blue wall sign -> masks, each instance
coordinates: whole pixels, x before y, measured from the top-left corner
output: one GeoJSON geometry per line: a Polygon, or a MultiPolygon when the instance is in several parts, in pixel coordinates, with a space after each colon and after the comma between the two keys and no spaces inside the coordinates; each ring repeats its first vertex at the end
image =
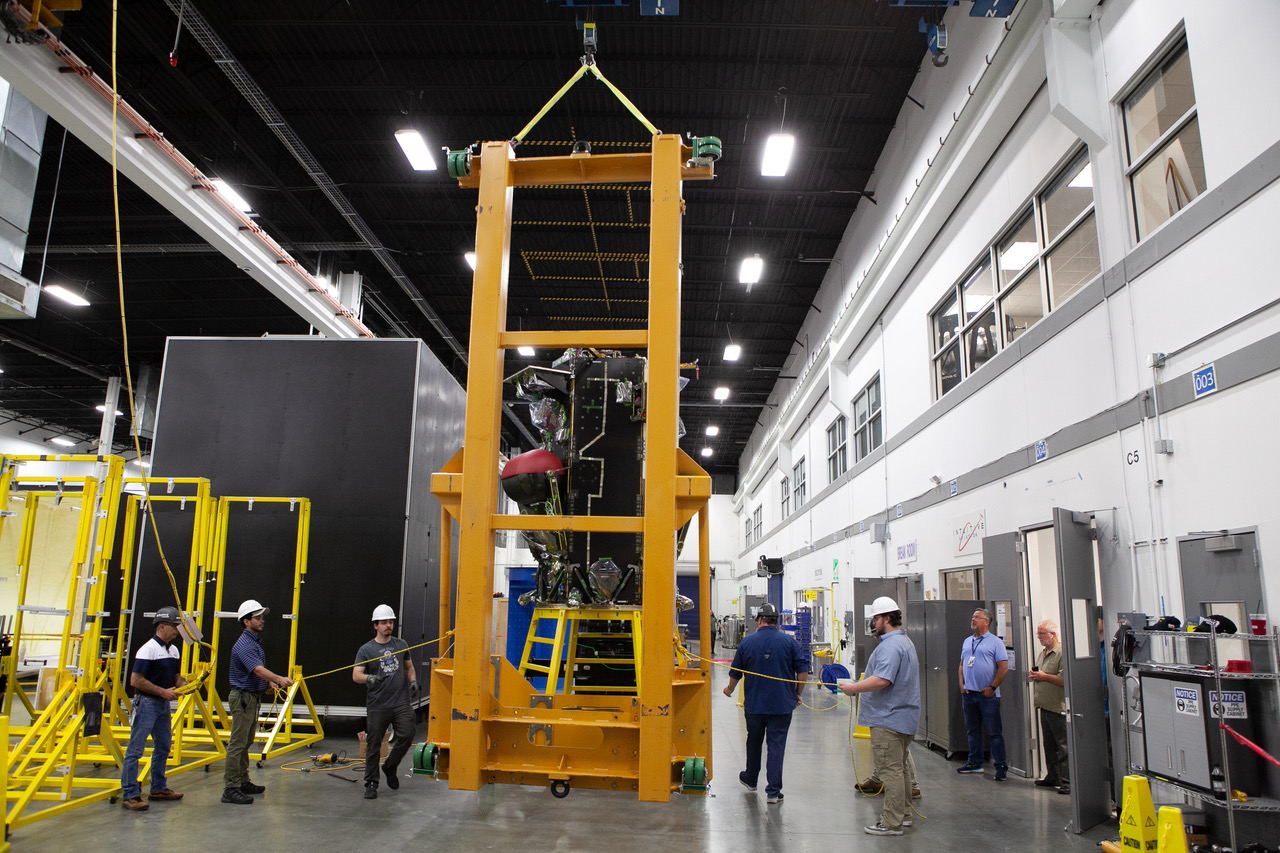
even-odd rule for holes
{"type": "Polygon", "coordinates": [[[958,495],[958,480],[954,479],[949,482],[949,494],[954,497],[958,495]]]}
{"type": "Polygon", "coordinates": [[[1193,396],[1197,398],[1216,391],[1218,387],[1216,380],[1215,363],[1210,364],[1192,372],[1193,396]]]}
{"type": "Polygon", "coordinates": [[[1049,455],[1047,440],[1037,441],[1034,447],[1034,454],[1035,462],[1038,463],[1047,459],[1049,455]]]}

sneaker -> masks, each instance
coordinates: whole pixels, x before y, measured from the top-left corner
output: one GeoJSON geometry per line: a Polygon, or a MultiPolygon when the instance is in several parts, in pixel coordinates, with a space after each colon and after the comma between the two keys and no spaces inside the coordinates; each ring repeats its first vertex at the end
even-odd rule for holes
{"type": "Polygon", "coordinates": [[[886,836],[900,836],[904,834],[902,828],[894,828],[888,827],[879,822],[864,827],[864,832],[871,835],[886,836]]]}
{"type": "Polygon", "coordinates": [[[757,791],[757,785],[750,783],[746,780],[746,776],[745,771],[741,771],[738,777],[741,785],[749,791],[753,793],[757,791]]]}
{"type": "Polygon", "coordinates": [[[1055,788],[1059,787],[1060,783],[1055,780],[1051,780],[1047,779],[1040,779],[1035,781],[1033,785],[1040,787],[1055,788]]]}
{"type": "Polygon", "coordinates": [[[122,800],[122,808],[126,810],[135,811],[143,811],[148,810],[149,806],[141,797],[135,797],[122,800]]]}
{"type": "Polygon", "coordinates": [[[1000,782],[1007,780],[1007,765],[997,765],[994,780],[1000,782]]]}
{"type": "Polygon", "coordinates": [[[240,789],[243,793],[252,795],[265,793],[265,786],[255,784],[250,781],[245,781],[240,787],[240,789]]]}
{"type": "Polygon", "coordinates": [[[767,800],[768,804],[781,804],[785,796],[780,792],[776,794],[768,795],[767,800]]]}
{"type": "Polygon", "coordinates": [[[956,769],[956,772],[960,774],[969,774],[982,773],[984,768],[980,765],[974,765],[966,763],[956,769]]]}
{"type": "Polygon", "coordinates": [[[917,786],[913,786],[911,794],[912,799],[922,799],[922,794],[920,788],[917,786]]]}
{"type": "Polygon", "coordinates": [[[865,795],[872,796],[879,795],[883,790],[883,783],[877,778],[871,777],[855,785],[855,790],[865,795]]]}
{"type": "Polygon", "coordinates": [[[400,782],[396,774],[396,769],[388,767],[385,763],[382,767],[389,788],[396,791],[400,786],[400,782]]]}
{"type": "Polygon", "coordinates": [[[246,794],[238,788],[227,788],[221,798],[222,803],[246,805],[254,803],[254,798],[246,794]]]}
{"type": "Polygon", "coordinates": [[[168,788],[150,791],[149,798],[152,801],[177,801],[182,799],[184,795],[168,788]]]}
{"type": "Polygon", "coordinates": [[[913,826],[913,819],[907,818],[902,821],[901,827],[908,828],[913,826]]]}
{"type": "Polygon", "coordinates": [[[377,792],[377,783],[366,783],[363,796],[364,799],[376,799],[378,795],[377,792]]]}

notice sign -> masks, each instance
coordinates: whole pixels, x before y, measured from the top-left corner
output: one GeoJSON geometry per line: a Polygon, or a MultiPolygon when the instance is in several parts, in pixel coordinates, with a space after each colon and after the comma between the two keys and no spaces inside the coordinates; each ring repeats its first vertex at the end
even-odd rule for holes
{"type": "Polygon", "coordinates": [[[982,541],[986,534],[986,527],[985,510],[978,510],[963,516],[953,518],[952,522],[953,534],[952,538],[953,546],[953,555],[957,557],[963,556],[978,555],[982,554],[982,541]]]}
{"type": "Polygon", "coordinates": [[[1247,719],[1247,711],[1244,691],[1210,691],[1209,696],[1213,717],[1222,718],[1247,719]]]}
{"type": "Polygon", "coordinates": [[[1200,717],[1199,704],[1199,691],[1194,688],[1174,688],[1174,698],[1175,710],[1179,713],[1200,717]]]}
{"type": "Polygon", "coordinates": [[[918,540],[912,540],[901,545],[896,546],[897,556],[897,562],[901,564],[915,562],[917,558],[918,545],[918,540]]]}

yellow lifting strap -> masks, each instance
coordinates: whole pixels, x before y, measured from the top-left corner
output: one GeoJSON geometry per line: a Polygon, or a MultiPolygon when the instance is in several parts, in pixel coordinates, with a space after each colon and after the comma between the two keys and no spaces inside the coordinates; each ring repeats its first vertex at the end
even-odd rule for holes
{"type": "Polygon", "coordinates": [[[513,144],[519,144],[533,128],[546,114],[573,86],[581,78],[589,72],[606,86],[638,121],[654,136],[661,133],[618,88],[606,78],[595,63],[584,61],[583,64],[512,140],[513,144]]]}

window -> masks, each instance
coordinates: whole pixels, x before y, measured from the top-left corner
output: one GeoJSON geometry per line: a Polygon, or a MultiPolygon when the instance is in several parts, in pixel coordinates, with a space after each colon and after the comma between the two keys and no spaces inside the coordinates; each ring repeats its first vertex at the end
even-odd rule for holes
{"type": "Polygon", "coordinates": [[[859,461],[881,445],[883,441],[880,392],[880,379],[878,374],[853,401],[855,462],[859,461]]]}
{"type": "Polygon", "coordinates": [[[790,504],[791,498],[790,479],[784,476],[781,481],[780,493],[781,497],[780,503],[781,511],[780,517],[784,519],[788,517],[790,513],[790,504]]]}
{"type": "MultiPolygon", "coordinates": [[[[1094,214],[1092,175],[1087,149],[1076,152],[983,254],[966,275],[948,291],[931,315],[935,392],[940,398],[1014,341],[1101,272],[1099,244],[1094,214]]],[[[861,458],[861,449],[855,439],[855,449],[861,458]]],[[[855,430],[859,426],[855,407],[855,430]]]]}
{"type": "Polygon", "coordinates": [[[839,415],[827,429],[828,467],[828,476],[829,482],[835,482],[847,469],[847,420],[844,415],[839,415]]]}
{"type": "Polygon", "coordinates": [[[744,539],[744,543],[747,548],[754,542],[752,535],[753,531],[753,524],[751,516],[747,516],[745,520],[744,539]]]}
{"type": "Polygon", "coordinates": [[[1193,82],[1187,48],[1183,43],[1139,83],[1136,89],[1122,104],[1125,138],[1137,238],[1143,239],[1205,190],[1206,182],[1193,82]]]}
{"type": "Polygon", "coordinates": [[[762,537],[762,506],[757,506],[754,510],[753,514],[754,530],[753,536],[755,541],[760,541],[762,537]]]}
{"type": "Polygon", "coordinates": [[[798,511],[805,502],[806,498],[805,469],[805,461],[802,457],[793,467],[792,475],[793,489],[793,500],[794,508],[798,511]]]}
{"type": "Polygon", "coordinates": [[[950,600],[972,600],[981,598],[981,568],[968,568],[954,570],[945,570],[941,572],[943,588],[943,598],[950,600]]]}

